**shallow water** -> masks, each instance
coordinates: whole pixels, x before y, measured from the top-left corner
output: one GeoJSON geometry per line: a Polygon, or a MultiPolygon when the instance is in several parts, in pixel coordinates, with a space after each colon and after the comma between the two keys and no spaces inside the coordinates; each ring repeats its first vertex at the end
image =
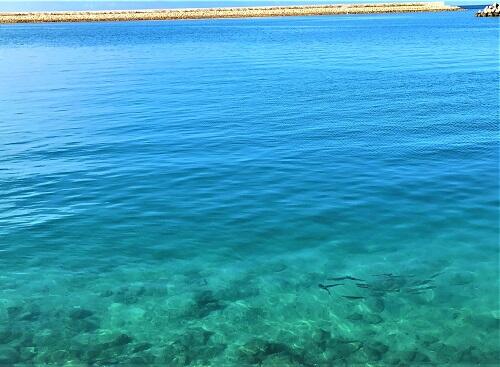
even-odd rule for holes
{"type": "Polygon", "coordinates": [[[498,20],[476,17],[469,11],[456,13],[153,22],[21,25],[0,26],[0,329],[0,364],[107,365],[119,364],[296,366],[373,364],[384,365],[493,365],[499,362],[498,67],[498,20]],[[348,275],[361,280],[327,280],[348,275]],[[317,285],[344,284],[324,289],[317,285]]]}

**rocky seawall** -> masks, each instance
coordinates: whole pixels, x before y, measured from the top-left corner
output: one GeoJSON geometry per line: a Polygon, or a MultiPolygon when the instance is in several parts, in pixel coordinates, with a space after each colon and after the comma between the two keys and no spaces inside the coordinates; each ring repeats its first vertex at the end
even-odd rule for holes
{"type": "Polygon", "coordinates": [[[478,17],[496,17],[500,16],[500,4],[496,3],[493,4],[488,6],[487,6],[483,9],[477,12],[476,15],[478,17]]]}
{"type": "Polygon", "coordinates": [[[6,12],[0,13],[0,23],[33,23],[56,22],[84,22],[109,21],[169,20],[194,19],[229,18],[292,16],[330,15],[361,14],[392,13],[419,12],[448,11],[461,10],[459,7],[446,5],[442,2],[417,2],[415,3],[346,4],[326,5],[280,6],[252,7],[205,8],[180,9],[132,10],[98,11],[69,11],[47,12],[6,12]]]}

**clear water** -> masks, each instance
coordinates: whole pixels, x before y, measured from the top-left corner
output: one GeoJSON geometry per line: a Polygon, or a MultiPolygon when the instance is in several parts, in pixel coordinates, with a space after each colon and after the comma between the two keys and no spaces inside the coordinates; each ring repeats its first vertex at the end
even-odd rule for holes
{"type": "Polygon", "coordinates": [[[105,365],[260,365],[265,366],[366,365],[494,365],[499,362],[499,295],[498,19],[475,18],[472,11],[450,13],[159,22],[12,25],[0,27],[0,364],[105,365]],[[347,275],[361,280],[328,280],[347,275]],[[344,284],[325,290],[318,285],[344,284]]]}

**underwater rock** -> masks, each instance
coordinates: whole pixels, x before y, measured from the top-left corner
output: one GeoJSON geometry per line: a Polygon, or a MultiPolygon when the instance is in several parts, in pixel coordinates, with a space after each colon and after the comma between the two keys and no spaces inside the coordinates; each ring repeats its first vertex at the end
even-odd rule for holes
{"type": "Polygon", "coordinates": [[[188,315],[200,319],[205,317],[212,313],[212,312],[224,309],[226,306],[220,302],[217,298],[215,298],[212,291],[208,290],[202,292],[195,295],[194,300],[194,304],[188,312],[188,315]]]}
{"type": "Polygon", "coordinates": [[[154,356],[146,352],[142,352],[135,355],[131,357],[127,360],[125,362],[126,365],[133,366],[146,366],[151,365],[154,361],[154,356]]]}
{"type": "Polygon", "coordinates": [[[7,307],[7,314],[10,319],[15,319],[23,321],[34,321],[39,318],[41,314],[39,306],[35,304],[29,303],[25,303],[22,305],[18,305],[7,307]]]}
{"type": "Polygon", "coordinates": [[[212,365],[211,361],[226,350],[227,346],[226,344],[219,343],[215,343],[217,344],[210,345],[204,348],[202,348],[202,352],[200,358],[203,362],[203,365],[212,365]]]}
{"type": "Polygon", "coordinates": [[[380,361],[383,357],[385,353],[389,350],[389,347],[381,342],[376,341],[371,343],[364,345],[363,349],[367,356],[368,360],[372,362],[375,361],[380,361]]]}
{"type": "Polygon", "coordinates": [[[244,311],[243,312],[243,317],[248,320],[252,320],[254,322],[259,322],[265,319],[269,314],[269,310],[267,309],[256,307],[250,306],[244,311]]]}
{"type": "Polygon", "coordinates": [[[196,328],[191,328],[186,331],[178,340],[184,345],[188,347],[199,346],[206,346],[209,340],[214,333],[211,331],[198,327],[196,328]]]}
{"type": "Polygon", "coordinates": [[[40,315],[41,314],[39,310],[33,310],[22,313],[18,318],[22,321],[34,321],[38,319],[40,315]]]}
{"type": "Polygon", "coordinates": [[[365,345],[369,348],[378,350],[380,353],[385,354],[389,349],[389,347],[385,344],[381,342],[377,341],[365,345]]]}
{"type": "Polygon", "coordinates": [[[382,317],[376,314],[366,314],[364,315],[363,316],[363,321],[364,321],[369,324],[379,324],[384,321],[382,317]]]}
{"type": "Polygon", "coordinates": [[[199,327],[187,329],[179,338],[165,346],[156,360],[156,363],[165,364],[169,366],[179,366],[187,365],[191,363],[198,365],[211,365],[210,361],[225,350],[226,344],[214,343],[212,339],[214,332],[199,327]]]}
{"type": "Polygon", "coordinates": [[[6,346],[0,346],[0,365],[3,366],[7,366],[15,364],[19,362],[20,362],[20,356],[16,349],[6,346]]]}
{"type": "Polygon", "coordinates": [[[156,297],[164,297],[168,296],[168,287],[165,285],[156,285],[154,286],[150,286],[146,287],[145,295],[147,296],[156,297]]]}
{"type": "Polygon", "coordinates": [[[422,292],[416,293],[410,293],[409,296],[412,302],[413,302],[418,305],[424,305],[428,304],[434,300],[435,296],[435,291],[430,289],[422,292]]]}
{"type": "Polygon", "coordinates": [[[6,327],[1,327],[0,325],[0,345],[4,345],[17,338],[22,334],[20,332],[16,332],[10,328],[6,327]]]}
{"type": "Polygon", "coordinates": [[[460,353],[459,358],[459,362],[467,364],[476,364],[480,363],[483,359],[482,358],[482,354],[480,350],[478,348],[471,346],[460,353]]]}
{"type": "Polygon", "coordinates": [[[74,338],[75,344],[73,344],[70,350],[73,356],[74,356],[90,365],[100,365],[104,366],[115,365],[122,365],[126,362],[124,360],[128,354],[124,352],[128,349],[128,345],[133,341],[132,337],[124,333],[112,333],[87,334],[84,338],[74,338]]]}
{"type": "Polygon", "coordinates": [[[36,348],[32,346],[30,347],[24,347],[20,348],[20,360],[24,362],[30,362],[36,355],[36,348]]]}
{"type": "Polygon", "coordinates": [[[384,365],[391,366],[408,367],[408,364],[401,360],[399,357],[395,356],[389,356],[385,358],[384,359],[384,365]]]}
{"type": "Polygon", "coordinates": [[[9,318],[16,318],[21,314],[23,310],[22,306],[16,305],[18,306],[13,306],[7,307],[7,314],[9,318]]]}
{"type": "Polygon", "coordinates": [[[69,313],[69,317],[73,320],[79,320],[84,319],[93,315],[93,312],[89,310],[82,308],[73,308],[69,313]]]}
{"type": "Polygon", "coordinates": [[[119,303],[127,304],[128,305],[136,303],[139,301],[140,297],[144,296],[146,292],[146,288],[143,286],[129,286],[123,287],[116,291],[114,300],[119,303]]]}
{"type": "Polygon", "coordinates": [[[135,345],[132,350],[135,353],[141,352],[147,350],[149,350],[153,345],[150,343],[146,342],[142,342],[135,345]]]}
{"type": "Polygon", "coordinates": [[[11,346],[14,346],[17,348],[21,347],[32,346],[34,345],[33,341],[34,337],[34,334],[31,332],[24,332],[19,338],[15,340],[15,345],[13,345],[11,342],[11,346]]]}
{"type": "Polygon", "coordinates": [[[70,344],[67,348],[72,356],[75,358],[89,360],[87,361],[93,360],[98,353],[92,354],[97,349],[98,337],[94,337],[94,335],[88,334],[82,334],[76,336],[70,340],[70,344]],[[86,358],[87,354],[90,357],[86,358]]]}
{"type": "Polygon", "coordinates": [[[470,272],[456,272],[450,276],[449,282],[453,285],[466,285],[471,283],[475,280],[475,276],[474,273],[470,272]]]}
{"type": "Polygon", "coordinates": [[[287,269],[287,267],[285,264],[281,263],[273,263],[275,264],[271,264],[265,267],[265,270],[276,273],[281,272],[287,269]]]}
{"type": "Polygon", "coordinates": [[[295,359],[293,353],[291,353],[286,345],[281,343],[271,342],[261,339],[254,338],[242,346],[238,349],[238,354],[241,361],[250,364],[260,364],[264,362],[268,357],[275,355],[280,355],[280,358],[287,358],[293,361],[295,359]]]}
{"type": "Polygon", "coordinates": [[[36,334],[35,332],[33,340],[34,345],[39,346],[53,345],[57,345],[58,342],[60,342],[60,335],[58,335],[51,330],[47,329],[41,329],[43,330],[39,330],[36,334]]]}
{"type": "Polygon", "coordinates": [[[361,349],[363,343],[359,342],[348,342],[350,343],[336,341],[334,339],[329,344],[325,352],[329,356],[328,360],[330,361],[346,359],[354,353],[361,349]]]}
{"type": "Polygon", "coordinates": [[[32,360],[34,365],[44,365],[51,364],[53,363],[50,353],[46,351],[40,351],[34,356],[33,360],[32,360]]]}
{"type": "Polygon", "coordinates": [[[341,364],[341,360],[348,360],[349,355],[350,356],[362,348],[362,342],[341,336],[332,336],[331,333],[319,328],[312,336],[313,344],[318,348],[307,349],[306,352],[308,361],[312,361],[313,364],[328,365],[334,361],[335,361],[335,365],[341,364]]]}
{"type": "Polygon", "coordinates": [[[231,287],[221,290],[223,291],[218,292],[218,296],[222,299],[230,301],[236,301],[258,296],[260,292],[259,288],[255,286],[247,284],[243,284],[242,283],[240,287],[240,282],[236,282],[232,284],[231,283],[231,287]]]}
{"type": "Polygon", "coordinates": [[[426,363],[430,362],[430,360],[428,356],[419,351],[405,351],[401,353],[402,359],[406,361],[407,362],[415,362],[426,363]]]}
{"type": "Polygon", "coordinates": [[[367,305],[373,313],[380,313],[384,311],[385,307],[385,303],[382,297],[372,297],[367,300],[367,305]]]}
{"type": "Polygon", "coordinates": [[[500,330],[500,319],[496,318],[489,314],[480,314],[478,315],[473,315],[465,317],[465,322],[473,324],[479,328],[486,331],[495,331],[500,330]]]}
{"type": "Polygon", "coordinates": [[[482,363],[485,365],[493,365],[491,366],[497,365],[500,360],[500,351],[497,347],[496,349],[494,346],[492,350],[483,350],[482,353],[482,363]]]}
{"type": "Polygon", "coordinates": [[[73,355],[81,360],[90,361],[98,359],[101,360],[117,357],[115,356],[123,354],[123,349],[134,340],[132,337],[124,333],[117,333],[110,330],[102,330],[98,333],[81,333],[72,338],[70,349],[73,355]]]}
{"type": "MultiPolygon", "coordinates": [[[[447,355],[451,355],[456,354],[456,348],[452,347],[448,345],[438,341],[438,342],[426,346],[426,350],[428,350],[432,352],[436,352],[436,355],[438,355],[442,352],[447,355]]],[[[448,360],[447,359],[442,361],[444,362],[448,360]]]]}
{"type": "Polygon", "coordinates": [[[81,333],[90,332],[97,330],[100,326],[98,323],[92,320],[84,319],[75,319],[77,320],[72,320],[69,322],[69,326],[73,331],[81,333]]]}
{"type": "Polygon", "coordinates": [[[282,353],[278,354],[275,354],[268,357],[260,364],[260,366],[265,367],[279,367],[283,366],[296,367],[301,367],[304,365],[294,360],[290,355],[286,354],[280,354],[282,353]]]}
{"type": "Polygon", "coordinates": [[[57,350],[51,353],[50,357],[50,361],[56,364],[62,364],[69,359],[70,359],[70,352],[66,350],[64,350],[60,349],[62,350],[57,350]]]}
{"type": "Polygon", "coordinates": [[[191,360],[188,349],[178,341],[175,341],[165,346],[161,352],[159,357],[154,361],[158,364],[161,364],[174,367],[181,366],[185,366],[189,364],[191,360]]]}
{"type": "Polygon", "coordinates": [[[347,316],[348,321],[349,320],[354,321],[358,321],[363,319],[363,315],[360,313],[353,313],[347,316]]]}
{"type": "Polygon", "coordinates": [[[366,354],[367,362],[377,362],[381,360],[383,356],[383,353],[382,353],[376,349],[366,348],[365,347],[364,351],[366,354]]]}
{"type": "Polygon", "coordinates": [[[91,344],[86,346],[82,346],[79,348],[72,347],[69,352],[75,357],[89,364],[94,364],[94,362],[100,361],[100,364],[110,359],[108,353],[113,352],[110,348],[106,348],[100,345],[95,345],[91,344]]]}
{"type": "Polygon", "coordinates": [[[437,343],[440,339],[437,337],[433,335],[429,334],[424,334],[426,335],[418,336],[417,335],[417,339],[420,341],[423,346],[427,348],[433,344],[437,343]]]}
{"type": "Polygon", "coordinates": [[[178,249],[162,249],[160,250],[155,250],[151,255],[153,259],[163,261],[161,262],[172,260],[180,260],[191,259],[193,254],[189,251],[181,251],[178,249]]]}
{"type": "Polygon", "coordinates": [[[109,346],[114,347],[119,346],[123,346],[132,342],[133,338],[126,334],[122,333],[118,335],[110,342],[109,341],[109,346]]]}
{"type": "Polygon", "coordinates": [[[362,345],[360,342],[346,343],[335,343],[331,342],[333,343],[329,343],[327,348],[323,350],[312,349],[307,351],[307,358],[303,359],[311,365],[330,366],[330,365],[335,366],[344,365],[346,361],[350,361],[357,352],[361,349],[362,345]]]}
{"type": "MultiPolygon", "coordinates": [[[[81,367],[86,365],[86,363],[77,359],[72,359],[67,361],[61,366],[64,367],[81,367]]],[[[99,365],[97,364],[96,364],[96,367],[99,365]]]]}
{"type": "Polygon", "coordinates": [[[390,274],[382,274],[376,278],[378,279],[369,284],[372,294],[378,298],[377,296],[382,296],[387,293],[395,292],[399,292],[401,288],[403,288],[407,283],[406,277],[402,276],[398,276],[390,274]]]}
{"type": "Polygon", "coordinates": [[[110,297],[114,295],[114,292],[110,290],[106,290],[102,292],[99,295],[102,297],[110,297]]]}
{"type": "Polygon", "coordinates": [[[311,338],[314,344],[322,350],[326,349],[327,345],[331,338],[331,333],[323,329],[316,329],[313,334],[311,338]]]}
{"type": "Polygon", "coordinates": [[[253,339],[238,348],[237,352],[240,360],[245,363],[260,363],[266,358],[258,357],[263,353],[265,349],[264,345],[262,340],[257,339],[253,339]]]}

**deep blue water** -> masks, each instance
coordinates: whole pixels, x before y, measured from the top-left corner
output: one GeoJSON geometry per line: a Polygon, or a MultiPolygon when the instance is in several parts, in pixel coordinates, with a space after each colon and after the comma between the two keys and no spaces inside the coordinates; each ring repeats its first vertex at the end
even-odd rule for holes
{"type": "Polygon", "coordinates": [[[82,365],[146,364],[181,365],[346,365],[376,363],[383,365],[495,365],[499,360],[499,162],[498,139],[499,83],[498,19],[473,17],[474,11],[390,15],[113,23],[0,25],[0,364],[22,363],[82,365]],[[360,280],[326,280],[348,275],[360,280]]]}

